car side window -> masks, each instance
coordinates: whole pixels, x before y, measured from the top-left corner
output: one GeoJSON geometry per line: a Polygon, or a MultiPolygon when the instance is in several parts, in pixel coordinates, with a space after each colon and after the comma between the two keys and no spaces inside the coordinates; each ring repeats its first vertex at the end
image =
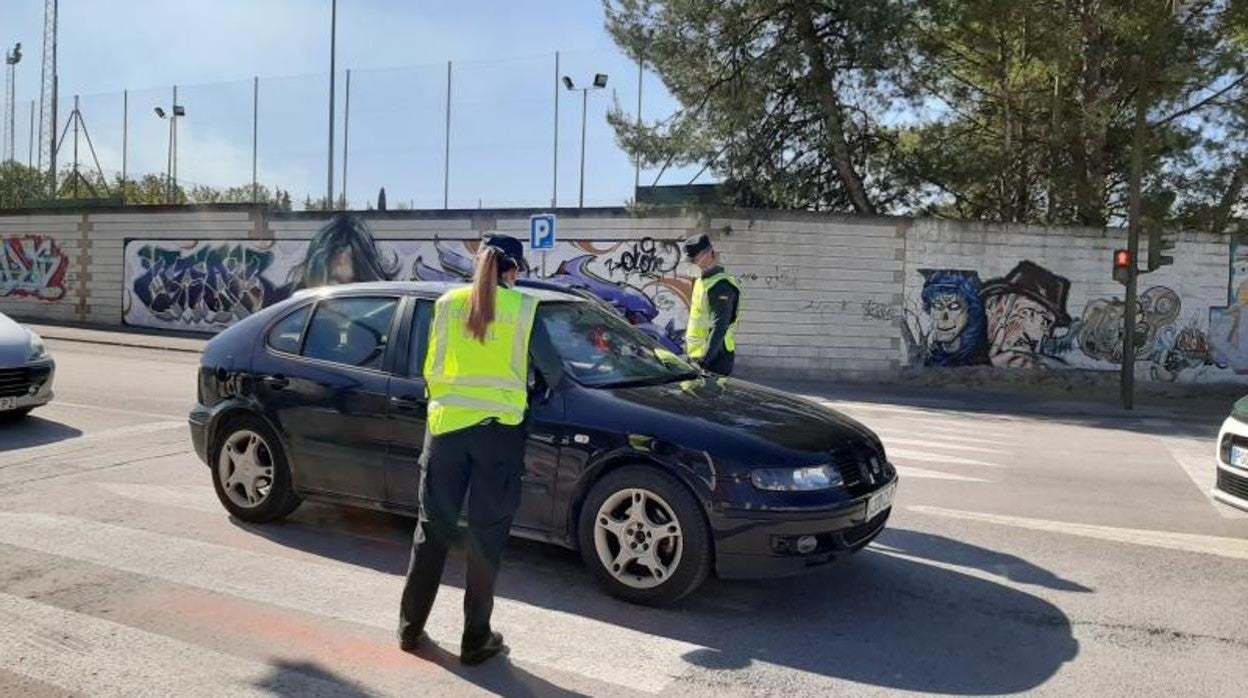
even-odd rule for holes
{"type": "Polygon", "coordinates": [[[351,297],[325,300],[317,304],[313,317],[308,327],[302,353],[305,357],[363,368],[380,369],[391,335],[393,320],[399,299],[391,297],[351,297]]]}
{"type": "Polygon", "coordinates": [[[305,306],[279,320],[270,330],[267,339],[268,346],[276,351],[291,354],[299,354],[303,332],[305,327],[310,310],[310,306],[305,306]]]}
{"type": "Polygon", "coordinates": [[[410,352],[408,370],[408,376],[414,378],[422,377],[424,364],[429,343],[429,334],[434,306],[433,301],[419,300],[415,308],[410,343],[410,352]]]}

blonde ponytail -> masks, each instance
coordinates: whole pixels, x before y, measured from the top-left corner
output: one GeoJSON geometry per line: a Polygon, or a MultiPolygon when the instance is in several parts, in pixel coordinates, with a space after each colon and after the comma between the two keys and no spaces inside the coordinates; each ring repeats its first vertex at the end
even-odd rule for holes
{"type": "Polygon", "coordinates": [[[477,341],[484,343],[489,326],[495,320],[495,309],[501,253],[497,248],[484,244],[479,254],[472,284],[469,312],[466,325],[469,332],[477,341]]]}

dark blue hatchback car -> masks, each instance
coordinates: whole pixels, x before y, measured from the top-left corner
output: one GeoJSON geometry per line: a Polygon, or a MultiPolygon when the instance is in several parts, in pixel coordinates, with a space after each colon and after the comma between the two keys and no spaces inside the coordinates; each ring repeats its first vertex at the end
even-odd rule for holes
{"type": "MultiPolygon", "coordinates": [[[[547,339],[531,347],[529,438],[522,498],[512,533],[579,549],[588,567],[612,594],[637,603],[664,604],[690,594],[711,572],[735,578],[787,575],[822,565],[864,547],[884,528],[898,479],[878,438],[868,428],[828,408],[772,389],[702,373],[599,304],[554,290],[521,289],[537,297],[547,339]]],[[[418,504],[419,462],[427,400],[421,372],[434,301],[450,284],[397,282],[333,287],[300,294],[244,320],[207,343],[198,380],[199,399],[189,418],[196,452],[209,467],[219,499],[232,515],[252,523],[276,520],[292,512],[306,498],[415,515],[418,504]]]]}

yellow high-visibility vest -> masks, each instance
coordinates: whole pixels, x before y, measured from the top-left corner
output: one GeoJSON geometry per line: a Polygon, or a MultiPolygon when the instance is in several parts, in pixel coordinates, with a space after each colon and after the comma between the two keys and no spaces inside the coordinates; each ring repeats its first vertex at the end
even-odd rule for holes
{"type": "Polygon", "coordinates": [[[704,279],[700,277],[695,280],[692,296],[689,321],[686,333],[686,354],[693,359],[700,359],[706,356],[709,350],[709,341],[714,329],[714,318],[709,301],[709,290],[720,281],[726,281],[738,290],[738,298],[735,316],[725,335],[724,340],[725,349],[730,352],[735,352],[735,333],[740,316],[741,302],[741,287],[734,277],[721,270],[719,273],[704,279]]]}
{"type": "Polygon", "coordinates": [[[481,343],[469,333],[467,326],[470,305],[471,287],[464,287],[447,292],[435,304],[428,351],[423,369],[429,395],[427,426],[432,435],[441,435],[473,426],[492,418],[505,425],[519,425],[523,421],[527,403],[528,349],[538,304],[536,299],[511,289],[500,287],[497,292],[494,321],[489,327],[485,341],[481,343]]]}

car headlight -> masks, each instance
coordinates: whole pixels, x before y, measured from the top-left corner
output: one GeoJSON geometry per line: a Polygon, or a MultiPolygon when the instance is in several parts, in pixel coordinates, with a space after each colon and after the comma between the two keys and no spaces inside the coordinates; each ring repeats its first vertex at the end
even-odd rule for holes
{"type": "Polygon", "coordinates": [[[42,359],[47,357],[48,353],[46,345],[40,336],[32,331],[30,334],[30,352],[28,360],[33,361],[42,359]]]}
{"type": "Polygon", "coordinates": [[[751,471],[751,481],[757,489],[776,491],[813,491],[829,489],[843,485],[843,480],[839,473],[830,465],[812,466],[814,467],[762,469],[751,471]]]}

